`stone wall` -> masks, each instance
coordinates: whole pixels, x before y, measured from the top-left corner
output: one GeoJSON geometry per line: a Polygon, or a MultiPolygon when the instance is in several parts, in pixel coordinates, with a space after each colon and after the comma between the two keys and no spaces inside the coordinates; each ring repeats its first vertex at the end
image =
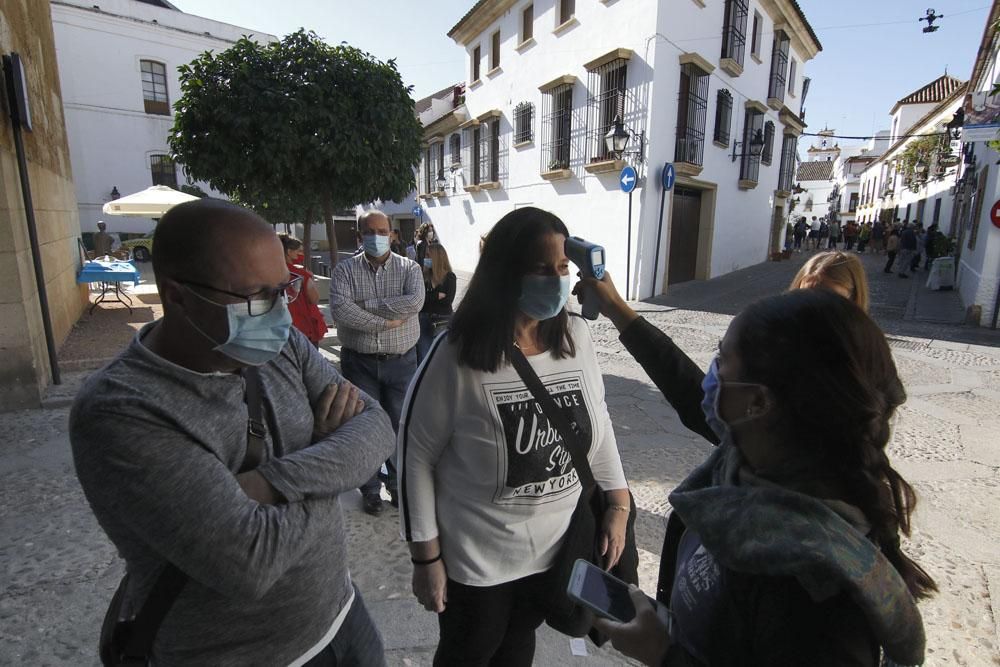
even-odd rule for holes
{"type": "MultiPolygon", "coordinates": [[[[5,0],[0,6],[0,53],[19,52],[26,72],[33,131],[23,134],[50,312],[57,346],[64,341],[86,304],[88,291],[74,282],[80,261],[76,243],[80,232],[64,119],[49,3],[36,0],[5,0]]],[[[51,378],[28,236],[11,123],[5,111],[0,109],[0,411],[40,405],[40,397],[51,378]]]]}

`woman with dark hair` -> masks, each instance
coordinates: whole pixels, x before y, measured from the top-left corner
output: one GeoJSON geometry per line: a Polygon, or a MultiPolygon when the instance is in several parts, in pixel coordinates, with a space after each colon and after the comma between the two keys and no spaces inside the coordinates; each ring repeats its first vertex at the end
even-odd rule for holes
{"type": "Polygon", "coordinates": [[[669,497],[672,508],[663,549],[657,599],[672,611],[672,628],[664,626],[640,591],[632,591],[638,614],[628,625],[599,621],[596,627],[609,635],[617,649],[650,665],[880,665],[883,656],[896,664],[922,664],[925,640],[916,601],[937,590],[930,576],[900,549],[900,534],[908,535],[916,497],[912,488],[893,468],[886,454],[892,416],[906,397],[885,337],[875,323],[853,303],[825,289],[800,289],[756,302],[733,320],[700,388],[689,386],[697,380],[697,372],[687,372],[688,395],[701,395],[704,420],[719,446],[669,497]],[[812,407],[817,403],[834,407],[840,418],[817,429],[812,407]]]}
{"type": "Polygon", "coordinates": [[[288,304],[293,320],[293,326],[301,331],[317,348],[327,332],[328,328],[324,317],[318,306],[320,297],[316,284],[314,274],[306,269],[303,265],[305,255],[303,244],[298,238],[286,233],[277,234],[283,247],[289,272],[302,278],[301,297],[288,304]]]}
{"type": "Polygon", "coordinates": [[[519,349],[588,449],[587,457],[594,476],[610,505],[600,530],[606,568],[616,564],[624,550],[630,499],[604,397],[603,381],[586,322],[564,309],[570,293],[569,262],[564,250],[568,229],[555,215],[528,206],[507,214],[491,229],[466,294],[451,321],[449,335],[436,338],[414,380],[404,405],[399,442],[402,535],[410,545],[414,594],[426,609],[439,613],[440,640],[434,665],[531,665],[534,652],[535,630],[544,619],[545,573],[553,564],[581,492],[579,477],[557,427],[550,423],[511,364],[519,349]]]}

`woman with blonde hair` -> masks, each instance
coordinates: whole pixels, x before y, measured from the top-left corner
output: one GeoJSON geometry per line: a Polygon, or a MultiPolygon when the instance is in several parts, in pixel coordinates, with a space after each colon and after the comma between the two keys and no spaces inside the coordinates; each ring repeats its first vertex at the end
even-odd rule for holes
{"type": "Polygon", "coordinates": [[[865,270],[860,260],[856,255],[838,251],[831,251],[818,254],[810,258],[801,268],[794,278],[789,288],[790,290],[822,287],[830,290],[853,302],[865,312],[869,310],[869,290],[865,270]]]}
{"type": "Polygon", "coordinates": [[[447,253],[442,245],[436,243],[427,245],[426,254],[422,261],[426,291],[423,307],[419,315],[420,335],[417,344],[417,352],[418,364],[424,357],[438,331],[450,321],[453,311],[453,303],[456,291],[457,279],[451,267],[447,253]]]}

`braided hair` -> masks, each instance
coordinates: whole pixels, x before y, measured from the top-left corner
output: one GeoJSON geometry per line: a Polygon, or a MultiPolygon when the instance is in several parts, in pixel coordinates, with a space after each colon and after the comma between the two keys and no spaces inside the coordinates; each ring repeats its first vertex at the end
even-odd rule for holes
{"type": "Polygon", "coordinates": [[[756,302],[739,316],[737,346],[742,365],[741,380],[766,385],[774,394],[778,408],[774,417],[775,435],[799,456],[804,467],[831,481],[846,497],[839,498],[861,509],[872,526],[869,536],[899,573],[916,599],[927,597],[938,588],[926,571],[901,550],[899,535],[910,535],[912,514],[917,500],[915,491],[892,466],[885,451],[891,436],[890,422],[897,408],[905,402],[906,394],[883,332],[857,305],[826,289],[796,290],[756,302]],[[819,425],[815,418],[817,404],[837,416],[819,425]]]}

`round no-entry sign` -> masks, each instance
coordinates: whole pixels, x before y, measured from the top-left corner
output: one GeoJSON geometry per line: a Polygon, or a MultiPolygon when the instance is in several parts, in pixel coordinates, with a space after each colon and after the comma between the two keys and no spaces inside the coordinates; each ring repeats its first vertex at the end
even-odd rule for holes
{"type": "Polygon", "coordinates": [[[998,200],[992,207],[990,215],[992,223],[997,227],[1000,228],[1000,200],[998,200]]]}

